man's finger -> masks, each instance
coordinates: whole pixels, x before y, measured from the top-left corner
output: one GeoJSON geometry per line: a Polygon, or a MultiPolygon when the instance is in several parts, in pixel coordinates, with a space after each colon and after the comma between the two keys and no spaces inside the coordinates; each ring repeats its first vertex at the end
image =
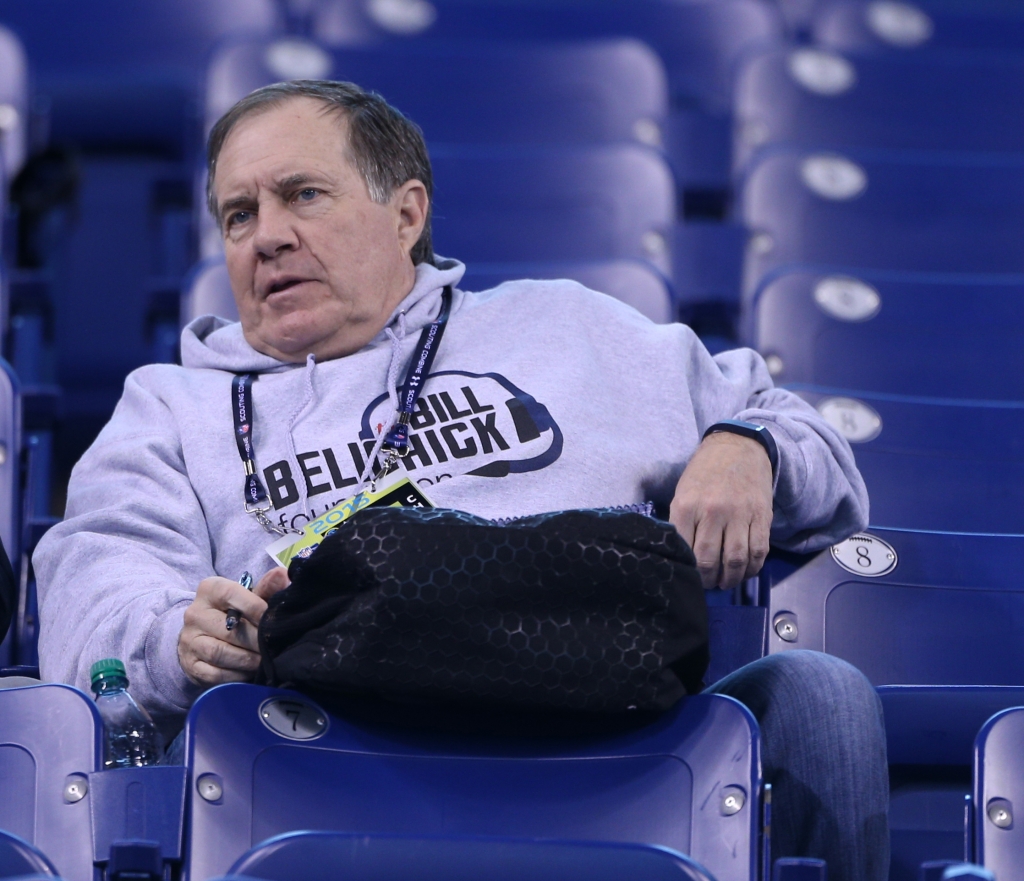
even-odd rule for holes
{"type": "Polygon", "coordinates": [[[264,599],[247,590],[239,583],[223,577],[212,577],[201,582],[197,594],[197,601],[226,613],[230,609],[236,609],[246,618],[257,623],[266,609],[266,603],[264,599]]]}
{"type": "Polygon", "coordinates": [[[192,665],[189,675],[193,680],[201,684],[214,685],[232,682],[248,682],[251,678],[251,674],[232,670],[228,670],[213,666],[203,661],[195,660],[192,665]]]}
{"type": "Polygon", "coordinates": [[[675,526],[677,530],[692,550],[695,542],[696,526],[696,517],[694,505],[681,501],[673,500],[670,510],[670,523],[675,526]]]}
{"type": "Polygon", "coordinates": [[[720,577],[723,535],[723,528],[716,522],[708,518],[698,523],[693,548],[698,570],[700,573],[704,589],[712,589],[717,585],[720,577]]]}
{"type": "Polygon", "coordinates": [[[230,631],[226,630],[227,613],[215,608],[208,607],[190,614],[188,622],[193,629],[193,639],[204,635],[233,644],[250,651],[259,651],[258,644],[258,628],[250,624],[246,618],[240,618],[234,628],[230,631]]]}
{"type": "Polygon", "coordinates": [[[749,578],[755,577],[761,570],[769,552],[770,532],[770,521],[766,522],[756,517],[749,528],[749,561],[747,570],[744,577],[749,578]]]}
{"type": "Polygon", "coordinates": [[[288,587],[290,583],[286,569],[282,567],[276,567],[265,574],[254,588],[253,593],[264,600],[269,600],[272,596],[288,587]]]}
{"type": "Polygon", "coordinates": [[[722,570],[719,586],[724,590],[730,590],[734,588],[743,580],[749,564],[749,525],[740,521],[732,520],[727,524],[722,547],[722,570]]]}
{"type": "Polygon", "coordinates": [[[240,647],[226,641],[207,634],[199,634],[191,641],[191,654],[199,661],[203,661],[213,666],[226,670],[242,671],[248,673],[254,671],[259,665],[260,657],[258,653],[240,647]]]}

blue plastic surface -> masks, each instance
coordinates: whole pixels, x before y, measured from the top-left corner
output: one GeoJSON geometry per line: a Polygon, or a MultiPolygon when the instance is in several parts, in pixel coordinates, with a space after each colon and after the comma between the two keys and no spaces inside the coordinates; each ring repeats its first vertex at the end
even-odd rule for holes
{"type": "Polygon", "coordinates": [[[773,881],[827,881],[828,874],[826,863],[822,860],[807,858],[781,858],[775,861],[772,874],[773,881]]]}
{"type": "Polygon", "coordinates": [[[93,855],[90,815],[90,792],[80,797],[82,788],[87,786],[89,773],[101,767],[102,731],[99,716],[91,700],[78,690],[63,685],[43,684],[36,686],[0,690],[0,778],[5,796],[0,802],[0,829],[17,835],[46,854],[67,881],[93,881],[93,855]],[[65,796],[68,783],[74,783],[76,795],[65,796]]]}
{"type": "Polygon", "coordinates": [[[127,4],[114,0],[97,0],[86,5],[70,0],[48,0],[43,6],[14,0],[0,0],[0,20],[21,38],[31,61],[34,90],[48,99],[52,138],[59,143],[71,143],[95,149],[133,148],[180,156],[196,149],[198,128],[193,103],[201,80],[202,63],[219,40],[233,33],[273,33],[282,23],[274,0],[220,0],[216,4],[195,0],[150,0],[141,4],[127,4]]]}
{"type": "Polygon", "coordinates": [[[330,64],[323,77],[353,82],[377,92],[420,126],[428,143],[555,144],[622,142],[660,143],[660,126],[668,109],[668,90],[662,62],[649,47],[632,39],[609,39],[567,44],[414,43],[366,48],[327,49],[286,39],[232,42],[215,53],[208,73],[205,114],[207,130],[238,100],[257,88],[287,78],[288,71],[277,60],[284,48],[315,53],[330,64]]]}
{"type": "MultiPolygon", "coordinates": [[[[881,432],[873,439],[851,444],[869,493],[872,525],[891,528],[1024,535],[1024,508],[1019,503],[1019,487],[1024,485],[1024,403],[954,399],[914,398],[793,386],[804,399],[821,408],[829,398],[853,398],[873,409],[881,421],[881,432]]],[[[1015,565],[1004,576],[1004,580],[1013,584],[1015,565]]]]}
{"type": "MultiPolygon", "coordinates": [[[[410,17],[404,36],[400,30],[399,15],[389,22],[380,14],[363,19],[366,35],[407,41],[411,38],[455,40],[568,40],[610,36],[631,36],[652,45],[665,62],[674,99],[682,106],[697,104],[717,113],[726,113],[730,104],[733,69],[738,59],[753,47],[782,38],[782,19],[772,3],[761,0],[651,0],[640,5],[629,0],[526,0],[483,4],[466,0],[434,0],[435,17],[414,22],[410,17]]],[[[354,34],[352,5],[344,0],[320,4],[314,31],[327,42],[351,43],[354,34]]]]}
{"type": "MultiPolygon", "coordinates": [[[[645,262],[629,260],[610,260],[606,261],[545,263],[470,264],[458,288],[469,291],[484,291],[510,280],[527,279],[570,279],[627,303],[653,320],[663,323],[674,319],[674,307],[669,287],[664,277],[645,262]]],[[[223,260],[212,258],[198,264],[184,285],[181,309],[182,325],[203,314],[213,314],[237,321],[237,311],[223,260]]]]}
{"type": "Polygon", "coordinates": [[[901,45],[885,39],[870,26],[867,15],[870,0],[834,0],[821,3],[812,21],[811,32],[815,42],[842,49],[856,49],[882,51],[927,52],[934,50],[990,50],[1016,52],[1024,45],[1024,11],[1019,4],[1002,0],[914,0],[912,5],[927,14],[931,26],[920,31],[924,41],[901,45]]]}
{"type": "MultiPolygon", "coordinates": [[[[875,685],[1024,685],[1024,649],[1016,623],[1024,612],[1024,587],[1011,577],[1024,553],[1024,536],[957,535],[872,528],[867,532],[889,543],[897,553],[897,567],[888,575],[872,579],[846,572],[826,550],[800,570],[771,587],[768,650],[771,654],[793,648],[809,648],[842,658],[860,669],[875,685]],[[773,624],[782,612],[796,618],[799,638],[791,642],[782,641],[773,624]]],[[[954,734],[962,723],[956,717],[960,711],[973,716],[1005,698],[994,691],[959,690],[965,709],[956,711],[957,691],[938,698],[949,708],[948,719],[927,708],[931,699],[927,690],[887,690],[887,711],[905,699],[907,721],[920,717],[949,735],[936,732],[931,744],[920,744],[920,755],[936,763],[944,752],[943,739],[950,745],[963,742],[954,734]]],[[[968,757],[952,745],[949,763],[966,763],[968,757]]],[[[1008,701],[1017,702],[1017,689],[1005,693],[1008,701]]]]}
{"type": "Polygon", "coordinates": [[[1016,707],[997,714],[988,720],[977,736],[974,758],[974,799],[975,861],[989,869],[1000,879],[1017,878],[1024,855],[1024,820],[1020,813],[1024,804],[1024,707],[1016,707]],[[1000,806],[1009,811],[1009,824],[997,825],[1000,806]]]}
{"type": "Polygon", "coordinates": [[[842,157],[860,167],[863,189],[846,198],[826,198],[811,190],[802,178],[807,163],[832,153],[779,148],[767,151],[751,168],[742,185],[740,218],[757,237],[748,244],[744,271],[744,292],[749,295],[771,280],[770,274],[802,263],[849,273],[862,269],[903,270],[954,273],[1024,273],[1024,251],[1018,246],[1024,235],[1024,215],[1018,209],[1024,198],[1024,155],[948,154],[943,152],[843,150],[842,157]]]}
{"type": "Polygon", "coordinates": [[[803,267],[776,275],[746,306],[744,321],[748,343],[766,356],[773,355],[782,360],[774,381],[901,395],[1024,401],[1024,349],[1019,345],[1020,329],[1024,324],[1024,276],[996,279],[989,276],[968,276],[949,279],[939,275],[862,271],[853,273],[831,272],[803,267]],[[880,300],[878,312],[865,320],[845,320],[827,312],[814,300],[819,284],[833,278],[853,278],[873,288],[880,300]]]}
{"type": "Polygon", "coordinates": [[[295,867],[301,865],[303,881],[331,881],[342,876],[348,881],[374,881],[383,877],[405,879],[409,881],[477,881],[482,878],[498,881],[618,881],[628,878],[649,881],[715,881],[706,871],[684,855],[660,848],[624,844],[524,841],[501,839],[433,838],[346,835],[337,833],[309,832],[284,835],[264,842],[240,858],[230,870],[231,876],[247,876],[273,881],[296,881],[295,867]]]}
{"type": "MultiPolygon", "coordinates": [[[[661,845],[688,854],[721,881],[747,881],[755,877],[760,810],[760,765],[756,723],[738,702],[711,695],[690,698],[644,727],[592,735],[511,736],[509,719],[501,723],[502,734],[493,733],[445,733],[451,712],[408,706],[350,704],[346,712],[355,722],[311,708],[309,718],[327,719],[327,732],[306,741],[290,740],[260,720],[269,699],[302,700],[296,693],[244,685],[226,685],[207,691],[194,705],[185,727],[190,778],[187,867],[193,878],[223,873],[247,848],[276,834],[311,828],[366,834],[457,835],[629,842],[661,845]],[[723,787],[736,786],[744,793],[742,809],[728,816],[722,814],[723,787]]],[[[483,726],[490,714],[456,715],[467,725],[483,726]]]]}
{"type": "Polygon", "coordinates": [[[56,876],[56,870],[48,858],[42,853],[22,839],[14,835],[4,832],[0,832],[0,878],[13,878],[33,875],[38,876],[56,876]]]}
{"type": "Polygon", "coordinates": [[[148,766],[99,771],[89,775],[90,799],[94,859],[101,863],[109,859],[113,843],[124,840],[143,839],[156,845],[158,857],[175,863],[181,861],[186,787],[186,769],[181,766],[148,766]]]}
{"type": "Polygon", "coordinates": [[[669,267],[667,236],[675,215],[675,189],[670,170],[662,157],[654,150],[630,144],[581,148],[524,149],[450,147],[432,149],[435,189],[433,225],[435,252],[467,262],[574,261],[626,258],[647,260],[665,272],[669,267]]]}
{"type": "Polygon", "coordinates": [[[738,171],[747,165],[755,153],[767,146],[784,144],[813,149],[844,150],[854,148],[870,148],[1012,152],[1024,150],[1024,56],[911,53],[841,55],[853,76],[848,88],[827,95],[815,92],[798,82],[790,68],[808,49],[779,45],[746,60],[738,74],[735,101],[734,169],[738,171]]]}

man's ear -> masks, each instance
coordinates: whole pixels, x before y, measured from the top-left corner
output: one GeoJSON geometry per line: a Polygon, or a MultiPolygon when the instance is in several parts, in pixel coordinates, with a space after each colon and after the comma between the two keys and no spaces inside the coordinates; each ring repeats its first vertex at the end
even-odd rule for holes
{"type": "Polygon", "coordinates": [[[409,254],[419,239],[426,224],[429,207],[429,198],[424,184],[417,179],[407,181],[393,193],[392,202],[396,210],[397,228],[400,245],[405,253],[409,254]]]}

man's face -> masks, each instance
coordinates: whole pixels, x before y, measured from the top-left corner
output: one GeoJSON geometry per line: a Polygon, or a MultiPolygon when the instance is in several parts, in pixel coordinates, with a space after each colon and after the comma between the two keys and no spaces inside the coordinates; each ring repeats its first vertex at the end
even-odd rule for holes
{"type": "Polygon", "coordinates": [[[372,202],[363,179],[348,157],[348,122],[315,99],[297,98],[240,120],[230,132],[218,157],[214,185],[229,275],[246,340],[259,351],[287,361],[302,361],[311,351],[321,360],[356,352],[380,331],[392,311],[411,289],[416,275],[409,253],[422,230],[428,204],[424,187],[414,180],[398,188],[387,205],[372,202]]]}

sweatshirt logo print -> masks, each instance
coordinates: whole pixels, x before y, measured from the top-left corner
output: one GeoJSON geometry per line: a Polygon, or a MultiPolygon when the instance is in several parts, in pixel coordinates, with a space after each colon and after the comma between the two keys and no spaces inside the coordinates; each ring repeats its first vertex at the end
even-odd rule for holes
{"type": "MultiPolygon", "coordinates": [[[[559,459],[563,445],[563,433],[545,406],[498,373],[477,374],[459,371],[442,371],[428,376],[410,423],[410,451],[400,464],[409,478],[425,487],[459,474],[494,478],[543,469],[559,459]]],[[[290,461],[284,459],[263,469],[267,489],[276,510],[301,500],[297,480],[303,480],[309,498],[333,491],[350,492],[357,482],[376,441],[376,427],[387,422],[393,410],[387,395],[382,394],[368,404],[361,418],[357,440],[344,445],[296,454],[301,475],[294,475],[290,461]]]]}

